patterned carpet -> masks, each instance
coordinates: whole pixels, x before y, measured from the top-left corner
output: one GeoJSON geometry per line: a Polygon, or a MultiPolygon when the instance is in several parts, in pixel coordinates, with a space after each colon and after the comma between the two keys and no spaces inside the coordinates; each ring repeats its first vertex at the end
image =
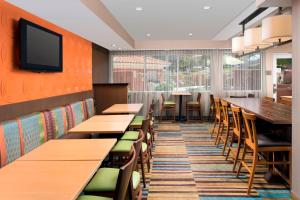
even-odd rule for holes
{"type": "Polygon", "coordinates": [[[232,160],[225,161],[225,157],[221,155],[222,146],[218,147],[214,146],[214,140],[210,138],[209,129],[212,124],[204,123],[190,124],[160,123],[156,129],[157,131],[156,143],[152,162],[152,168],[151,172],[147,174],[147,187],[143,192],[143,199],[156,200],[168,199],[203,200],[211,200],[230,199],[237,200],[244,199],[248,200],[286,199],[290,199],[290,193],[286,186],[281,184],[276,185],[267,183],[264,178],[265,170],[264,166],[260,167],[254,181],[254,187],[251,196],[246,195],[248,175],[243,169],[240,178],[236,178],[236,173],[232,171],[232,160]]]}

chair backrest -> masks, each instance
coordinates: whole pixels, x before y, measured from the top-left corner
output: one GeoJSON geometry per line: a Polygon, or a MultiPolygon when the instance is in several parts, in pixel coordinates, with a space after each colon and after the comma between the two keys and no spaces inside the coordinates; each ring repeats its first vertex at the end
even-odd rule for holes
{"type": "Polygon", "coordinates": [[[243,95],[241,96],[232,95],[232,96],[229,97],[232,98],[246,98],[248,97],[243,95]]]}
{"type": "Polygon", "coordinates": [[[134,148],[133,149],[131,156],[129,160],[125,165],[120,168],[119,177],[118,175],[118,180],[116,188],[116,195],[114,199],[119,200],[125,200],[128,190],[129,182],[130,182],[133,170],[133,167],[134,161],[136,157],[136,152],[134,148]]]}
{"type": "Polygon", "coordinates": [[[66,108],[64,107],[59,107],[52,109],[49,111],[44,112],[46,123],[47,130],[49,134],[51,139],[55,139],[59,138],[65,134],[67,133],[68,125],[67,119],[66,108]]]}
{"type": "Polygon", "coordinates": [[[249,93],[248,96],[248,98],[254,98],[255,96],[255,94],[249,93]]]}
{"type": "Polygon", "coordinates": [[[141,130],[139,130],[139,139],[135,141],[133,142],[135,143],[133,143],[136,154],[136,155],[133,166],[133,170],[135,170],[137,167],[138,158],[142,150],[142,143],[144,140],[145,135],[143,131],[141,130]]]}
{"type": "Polygon", "coordinates": [[[231,108],[233,119],[233,131],[236,135],[241,136],[242,126],[241,112],[241,108],[233,105],[231,103],[231,108]]]}
{"type": "Polygon", "coordinates": [[[141,129],[145,135],[144,139],[145,143],[149,143],[148,142],[147,136],[146,138],[148,131],[149,133],[150,122],[150,118],[148,117],[147,119],[143,120],[141,129]]]}
{"type": "Polygon", "coordinates": [[[200,105],[201,101],[201,93],[198,93],[197,98],[197,103],[198,101],[200,105]]]}
{"type": "Polygon", "coordinates": [[[0,125],[0,152],[1,158],[0,167],[2,167],[12,162],[18,158],[22,155],[21,150],[20,128],[18,123],[17,120],[13,120],[9,121],[3,122],[0,125]]]}
{"type": "Polygon", "coordinates": [[[212,94],[210,94],[210,106],[214,107],[215,105],[214,99],[214,95],[212,94]]]}
{"type": "Polygon", "coordinates": [[[84,102],[85,115],[86,119],[87,119],[95,115],[95,111],[94,100],[93,98],[87,98],[89,99],[85,99],[84,102]]]}
{"type": "Polygon", "coordinates": [[[20,124],[21,130],[20,129],[21,135],[21,139],[22,155],[27,153],[39,146],[45,142],[46,142],[48,137],[47,134],[44,115],[43,113],[35,113],[33,114],[24,116],[18,119],[20,124]]]}
{"type": "Polygon", "coordinates": [[[263,97],[264,102],[265,101],[274,102],[274,98],[265,96],[266,97],[263,97]]]}
{"type": "Polygon", "coordinates": [[[256,118],[255,114],[250,113],[246,112],[243,108],[242,113],[245,125],[246,131],[245,129],[246,137],[246,142],[248,145],[248,146],[252,148],[252,149],[257,148],[257,141],[256,126],[255,124],[256,118]]]}
{"type": "Polygon", "coordinates": [[[216,113],[216,118],[221,119],[222,112],[221,107],[221,105],[220,98],[214,98],[216,113]]]}
{"type": "Polygon", "coordinates": [[[221,102],[223,114],[223,121],[227,123],[231,122],[229,120],[229,108],[230,110],[229,104],[228,102],[222,99],[221,102]]]}
{"type": "Polygon", "coordinates": [[[77,102],[67,105],[65,107],[67,113],[68,129],[70,129],[82,122],[84,121],[85,117],[84,118],[84,113],[83,102],[81,101],[77,102]]]}

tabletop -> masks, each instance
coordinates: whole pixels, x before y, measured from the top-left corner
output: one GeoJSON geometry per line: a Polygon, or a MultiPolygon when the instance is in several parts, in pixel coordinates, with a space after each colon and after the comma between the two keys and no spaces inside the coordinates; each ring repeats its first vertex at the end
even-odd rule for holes
{"type": "Polygon", "coordinates": [[[137,114],[141,109],[143,105],[144,104],[115,104],[113,105],[102,112],[104,114],[122,114],[120,113],[129,114],[137,114]]]}
{"type": "Polygon", "coordinates": [[[30,152],[19,158],[18,161],[52,161],[95,161],[101,161],[105,159],[116,142],[116,139],[73,139],[71,140],[51,140],[40,146],[36,148],[30,152]]]}
{"type": "Polygon", "coordinates": [[[230,103],[240,107],[255,114],[259,118],[274,124],[282,124],[291,125],[292,123],[292,114],[291,107],[289,106],[269,101],[263,101],[262,99],[256,98],[226,98],[223,100],[225,100],[230,103]]]}
{"type": "Polygon", "coordinates": [[[79,196],[81,192],[102,163],[98,161],[27,161],[16,161],[4,167],[0,171],[0,199],[7,200],[75,200],[79,196]]]}
{"type": "Polygon", "coordinates": [[[189,92],[172,92],[172,95],[175,96],[189,96],[192,94],[189,92]]]}
{"type": "Polygon", "coordinates": [[[120,115],[96,115],[92,117],[85,121],[90,122],[101,122],[99,123],[104,122],[126,122],[130,123],[133,120],[134,116],[133,114],[124,114],[120,115]]]}
{"type": "Polygon", "coordinates": [[[68,131],[69,134],[74,134],[78,133],[85,134],[83,133],[90,134],[114,134],[123,134],[127,129],[130,123],[126,122],[102,122],[90,121],[92,122],[85,121],[76,126],[68,131]]]}

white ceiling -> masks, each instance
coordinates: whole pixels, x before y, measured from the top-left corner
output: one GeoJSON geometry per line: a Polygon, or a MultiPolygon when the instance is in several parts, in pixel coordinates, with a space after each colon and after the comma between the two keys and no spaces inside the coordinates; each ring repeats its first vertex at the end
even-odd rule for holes
{"type": "Polygon", "coordinates": [[[251,5],[255,4],[255,0],[101,0],[107,8],[135,40],[185,40],[189,39],[196,40],[208,40],[212,39],[227,25],[251,5]],[[204,10],[203,7],[207,5],[212,7],[210,10],[204,10]],[[144,10],[139,12],[134,9],[141,6],[144,10]],[[147,33],[151,33],[151,37],[146,36],[147,33]],[[187,34],[192,33],[192,38],[187,34]]]}

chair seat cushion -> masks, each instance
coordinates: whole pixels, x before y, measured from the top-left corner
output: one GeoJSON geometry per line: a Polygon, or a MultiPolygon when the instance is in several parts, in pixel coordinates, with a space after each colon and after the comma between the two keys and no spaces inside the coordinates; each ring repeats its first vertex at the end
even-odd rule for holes
{"type": "Polygon", "coordinates": [[[142,126],[142,124],[143,120],[133,120],[130,124],[130,126],[142,126]]]}
{"type": "Polygon", "coordinates": [[[114,200],[112,198],[104,197],[89,195],[84,195],[80,196],[76,199],[79,200],[114,200]]]}
{"type": "Polygon", "coordinates": [[[147,133],[147,140],[150,140],[151,139],[151,135],[148,131],[147,133]]]}
{"type": "Polygon", "coordinates": [[[164,105],[175,105],[176,103],[172,101],[164,101],[164,105]]]}
{"type": "Polygon", "coordinates": [[[140,174],[140,173],[136,171],[133,171],[132,176],[132,181],[134,190],[136,190],[138,186],[140,183],[140,177],[141,179],[140,174]]]}
{"type": "Polygon", "coordinates": [[[143,142],[142,145],[142,152],[146,152],[147,150],[147,144],[143,142]]]}
{"type": "Polygon", "coordinates": [[[76,134],[78,133],[74,134],[76,133],[72,134],[74,133],[68,133],[70,134],[65,134],[58,138],[61,139],[90,139],[91,137],[91,135],[89,134],[78,134],[80,133],[76,134]]]}
{"type": "Polygon", "coordinates": [[[267,136],[263,134],[257,134],[258,140],[258,147],[264,147],[281,146],[291,146],[291,143],[286,141],[278,140],[276,138],[272,138],[267,136]]]}
{"type": "Polygon", "coordinates": [[[114,192],[116,189],[117,182],[120,170],[116,168],[100,168],[96,173],[92,179],[89,183],[84,190],[86,192],[114,192]]]}
{"type": "Polygon", "coordinates": [[[116,145],[112,148],[111,152],[130,152],[131,148],[133,144],[133,141],[125,140],[122,140],[118,141],[116,145]]]}
{"type": "Polygon", "coordinates": [[[189,105],[199,105],[199,102],[197,101],[190,101],[186,103],[189,105]]]}
{"type": "Polygon", "coordinates": [[[126,131],[122,137],[121,136],[121,140],[137,140],[139,137],[139,132],[137,131],[126,131]]]}
{"type": "Polygon", "coordinates": [[[134,118],[134,122],[136,120],[141,121],[145,119],[144,116],[135,116],[134,118]]]}

